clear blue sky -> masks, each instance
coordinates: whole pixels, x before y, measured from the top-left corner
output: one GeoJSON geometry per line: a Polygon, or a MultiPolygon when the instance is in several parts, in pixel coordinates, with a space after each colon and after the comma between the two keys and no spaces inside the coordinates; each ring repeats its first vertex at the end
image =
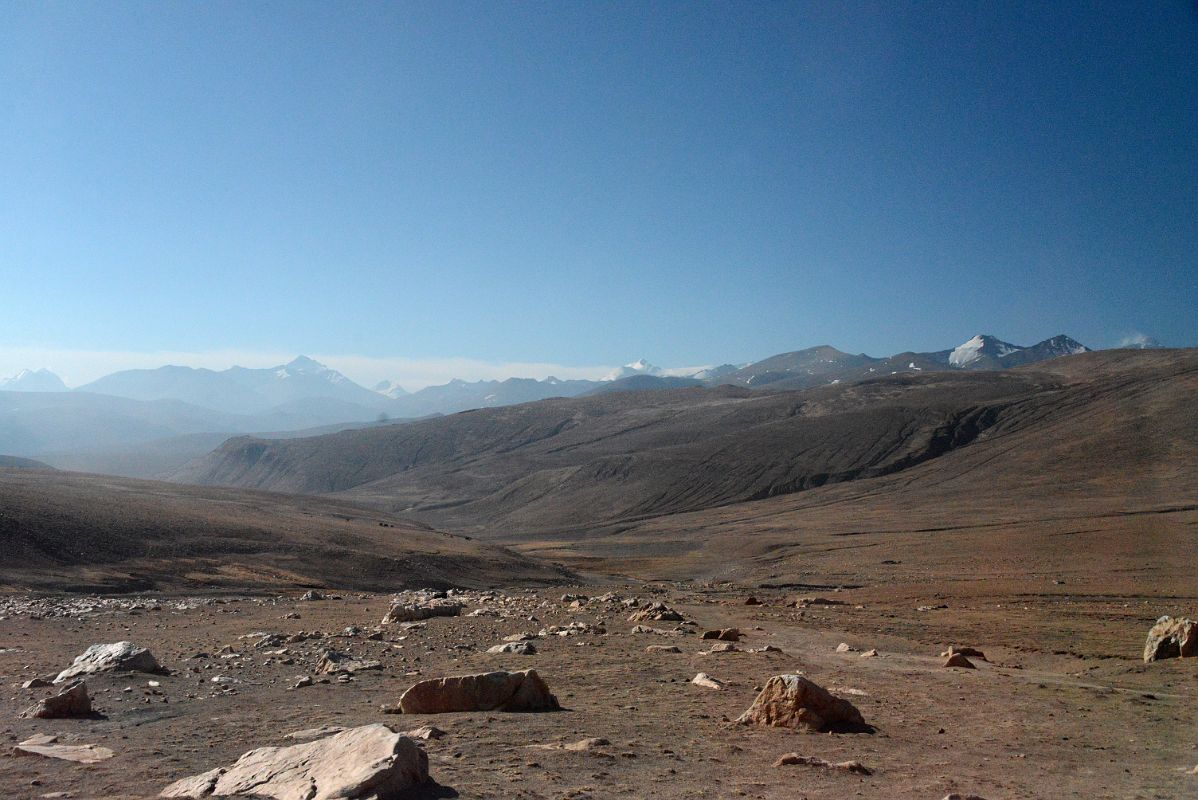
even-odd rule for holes
{"type": "Polygon", "coordinates": [[[612,365],[643,355],[666,366],[744,360],[822,343],[874,354],[949,347],[982,330],[1022,344],[1062,332],[1099,348],[1141,331],[1174,346],[1198,343],[1198,8],[1194,3],[439,3],[4,3],[0,16],[0,348],[325,353],[612,365]]]}

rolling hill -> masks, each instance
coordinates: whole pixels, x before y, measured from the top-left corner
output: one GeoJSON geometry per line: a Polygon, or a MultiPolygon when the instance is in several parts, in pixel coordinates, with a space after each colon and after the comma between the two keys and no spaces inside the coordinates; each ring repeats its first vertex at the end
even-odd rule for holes
{"type": "MultiPolygon", "coordinates": [[[[902,473],[950,454],[1015,444],[1036,458],[1058,440],[1090,448],[1071,471],[1055,474],[1063,493],[1092,473],[1104,479],[1133,480],[1135,465],[1172,464],[1191,457],[1195,448],[1192,397],[1198,386],[1198,350],[1092,352],[1008,371],[964,371],[887,375],[858,383],[798,391],[752,391],[731,386],[603,395],[476,411],[410,424],[285,441],[236,438],[174,476],[177,481],[312,494],[332,494],[451,529],[497,535],[575,531],[790,494],[818,487],[902,473]],[[1148,454],[1135,450],[1147,441],[1128,432],[1120,409],[1137,408],[1154,403],[1153,417],[1172,427],[1176,437],[1148,454]]],[[[1032,459],[1023,480],[1040,481],[1045,465],[1032,459]]]]}
{"type": "Polygon", "coordinates": [[[320,586],[380,591],[429,586],[486,586],[554,582],[564,577],[562,571],[508,551],[337,501],[231,490],[199,488],[125,479],[23,469],[0,469],[0,590],[49,589],[63,591],[195,590],[250,587],[274,590],[287,587],[320,586]]]}

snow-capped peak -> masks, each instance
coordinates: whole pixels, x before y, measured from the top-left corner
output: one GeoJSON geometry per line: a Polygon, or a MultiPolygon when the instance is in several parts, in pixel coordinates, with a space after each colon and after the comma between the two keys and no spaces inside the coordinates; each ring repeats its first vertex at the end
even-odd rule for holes
{"type": "Polygon", "coordinates": [[[951,366],[958,367],[963,367],[985,356],[1000,357],[1016,351],[1020,348],[1000,340],[992,336],[979,334],[957,347],[950,353],[948,361],[951,366]]]}
{"type": "Polygon", "coordinates": [[[642,358],[621,367],[613,371],[602,379],[608,381],[617,380],[635,375],[647,374],[648,375],[659,375],[663,374],[663,370],[642,358]]]}
{"type": "Polygon", "coordinates": [[[373,387],[374,391],[392,398],[396,398],[410,394],[394,380],[385,380],[380,382],[373,387]]]}

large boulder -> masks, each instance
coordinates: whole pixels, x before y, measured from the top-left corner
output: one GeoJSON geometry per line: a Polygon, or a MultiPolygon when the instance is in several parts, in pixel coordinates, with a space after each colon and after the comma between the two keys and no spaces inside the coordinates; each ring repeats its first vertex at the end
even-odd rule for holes
{"type": "Polygon", "coordinates": [[[1156,622],[1148,633],[1143,655],[1144,662],[1149,662],[1165,658],[1190,657],[1198,656],[1198,623],[1188,619],[1162,616],[1156,622]]]}
{"type": "Polygon", "coordinates": [[[422,681],[412,686],[399,699],[399,709],[406,714],[425,714],[470,711],[495,711],[526,712],[558,710],[560,706],[544,681],[534,670],[515,672],[500,671],[471,675],[440,678],[422,681]]]}
{"type": "Polygon", "coordinates": [[[163,670],[149,650],[127,641],[108,644],[96,644],[91,646],[82,654],[76,657],[71,666],[59,673],[53,682],[60,683],[75,676],[105,671],[137,671],[151,673],[159,673],[163,670]]]}
{"type": "Polygon", "coordinates": [[[392,605],[382,620],[382,624],[389,624],[420,621],[434,617],[444,617],[459,616],[465,605],[454,600],[442,598],[434,598],[426,600],[411,602],[401,602],[392,605]]]}
{"type": "Polygon", "coordinates": [[[822,687],[799,674],[785,674],[770,678],[751,706],[736,721],[740,724],[759,726],[786,727],[809,731],[817,731],[838,725],[864,726],[864,720],[857,708],[847,701],[836,697],[822,687]]]}
{"type": "Polygon", "coordinates": [[[85,682],[79,681],[72,684],[58,694],[44,698],[35,706],[24,712],[23,717],[30,718],[53,719],[85,717],[93,713],[91,701],[85,682]]]}
{"type": "Polygon", "coordinates": [[[202,798],[212,796],[268,797],[277,800],[354,800],[360,798],[397,798],[407,791],[428,782],[428,755],[410,739],[379,723],[347,730],[324,739],[285,747],[264,747],[247,752],[233,764],[175,782],[160,792],[161,797],[202,798]]]}

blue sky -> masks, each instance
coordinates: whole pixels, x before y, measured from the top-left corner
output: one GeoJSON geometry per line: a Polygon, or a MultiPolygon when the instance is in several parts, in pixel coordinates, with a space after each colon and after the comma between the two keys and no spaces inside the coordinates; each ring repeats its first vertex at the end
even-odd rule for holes
{"type": "Polygon", "coordinates": [[[1096,348],[1142,332],[1172,345],[1198,346],[1198,8],[1179,3],[386,3],[7,3],[0,14],[0,373],[37,365],[58,368],[71,383],[141,361],[265,365],[299,352],[323,356],[361,380],[390,376],[416,384],[458,370],[465,379],[510,369],[582,373],[642,356],[666,366],[743,361],[823,343],[875,355],[950,347],[981,331],[1026,344],[1063,331],[1096,348]]]}

